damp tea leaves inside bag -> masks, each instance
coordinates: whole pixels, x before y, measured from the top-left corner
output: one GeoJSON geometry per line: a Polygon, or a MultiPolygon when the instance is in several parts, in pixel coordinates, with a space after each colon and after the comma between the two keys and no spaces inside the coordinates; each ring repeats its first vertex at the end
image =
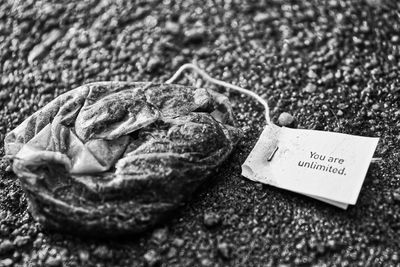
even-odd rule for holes
{"type": "Polygon", "coordinates": [[[83,85],[59,96],[29,117],[15,129],[8,133],[5,139],[5,155],[13,160],[13,168],[27,197],[30,211],[34,219],[46,226],[59,231],[96,236],[115,236],[142,232],[161,222],[193,195],[194,191],[207,179],[218,179],[211,175],[229,156],[242,135],[242,131],[237,127],[231,105],[227,97],[210,89],[174,84],[170,81],[166,83],[136,82],[99,82],[83,85]]]}

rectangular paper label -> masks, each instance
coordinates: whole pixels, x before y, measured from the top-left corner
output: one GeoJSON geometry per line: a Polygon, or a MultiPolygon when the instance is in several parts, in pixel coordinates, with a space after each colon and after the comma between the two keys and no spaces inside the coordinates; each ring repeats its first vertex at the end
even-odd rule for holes
{"type": "Polygon", "coordinates": [[[259,140],[242,167],[242,175],[250,179],[269,184],[313,197],[340,207],[344,208],[349,204],[355,204],[374,152],[376,148],[379,138],[364,137],[338,133],[310,130],[282,128],[272,125],[266,127],[261,135],[259,140]]]}

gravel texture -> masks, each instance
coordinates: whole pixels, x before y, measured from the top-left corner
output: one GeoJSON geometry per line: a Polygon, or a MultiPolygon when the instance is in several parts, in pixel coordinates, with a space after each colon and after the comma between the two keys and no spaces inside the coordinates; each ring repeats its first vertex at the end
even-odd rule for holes
{"type": "MultiPolygon", "coordinates": [[[[264,123],[262,107],[246,97],[233,93],[229,94],[241,127],[247,133],[229,160],[209,182],[203,186],[181,210],[154,230],[138,236],[128,236],[123,240],[97,240],[63,235],[47,231],[33,221],[27,210],[26,197],[5,159],[1,162],[0,174],[0,266],[262,266],[283,264],[292,265],[395,265],[400,263],[400,167],[399,163],[400,147],[400,79],[400,6],[394,1],[375,0],[361,1],[264,1],[139,1],[74,1],[67,3],[46,0],[42,1],[1,1],[0,6],[0,104],[0,139],[29,115],[61,93],[88,82],[105,80],[165,82],[182,63],[195,62],[214,76],[257,92],[270,103],[272,119],[277,123],[280,113],[287,112],[293,116],[298,128],[314,129],[381,137],[375,156],[383,160],[371,165],[357,204],[343,211],[304,196],[252,182],[240,176],[240,168],[262,130],[264,123]]],[[[180,83],[201,86],[205,83],[193,75],[187,75],[180,83]]]]}

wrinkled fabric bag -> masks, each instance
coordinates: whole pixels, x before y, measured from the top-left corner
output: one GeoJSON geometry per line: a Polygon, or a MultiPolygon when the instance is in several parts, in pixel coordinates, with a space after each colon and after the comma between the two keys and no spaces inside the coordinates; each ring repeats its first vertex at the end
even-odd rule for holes
{"type": "Polygon", "coordinates": [[[36,220],[52,228],[77,233],[112,235],[140,232],[154,225],[189,198],[195,189],[229,156],[242,133],[236,126],[230,103],[226,97],[211,90],[178,85],[146,83],[100,82],[85,85],[61,95],[32,115],[5,137],[5,154],[13,159],[13,170],[17,174],[28,197],[31,212],[36,220]]]}

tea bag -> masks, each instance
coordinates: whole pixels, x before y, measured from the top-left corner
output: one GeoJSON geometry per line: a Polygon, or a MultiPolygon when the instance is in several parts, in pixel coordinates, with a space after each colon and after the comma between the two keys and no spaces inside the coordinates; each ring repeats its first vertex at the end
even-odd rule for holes
{"type": "Polygon", "coordinates": [[[127,82],[98,82],[85,85],[61,95],[33,114],[5,137],[6,155],[13,159],[13,170],[18,176],[27,195],[31,213],[36,220],[51,228],[76,234],[101,235],[115,236],[127,233],[136,233],[146,230],[159,222],[191,196],[194,192],[232,152],[242,133],[236,126],[234,115],[228,97],[206,88],[198,88],[167,83],[127,82]]]}

